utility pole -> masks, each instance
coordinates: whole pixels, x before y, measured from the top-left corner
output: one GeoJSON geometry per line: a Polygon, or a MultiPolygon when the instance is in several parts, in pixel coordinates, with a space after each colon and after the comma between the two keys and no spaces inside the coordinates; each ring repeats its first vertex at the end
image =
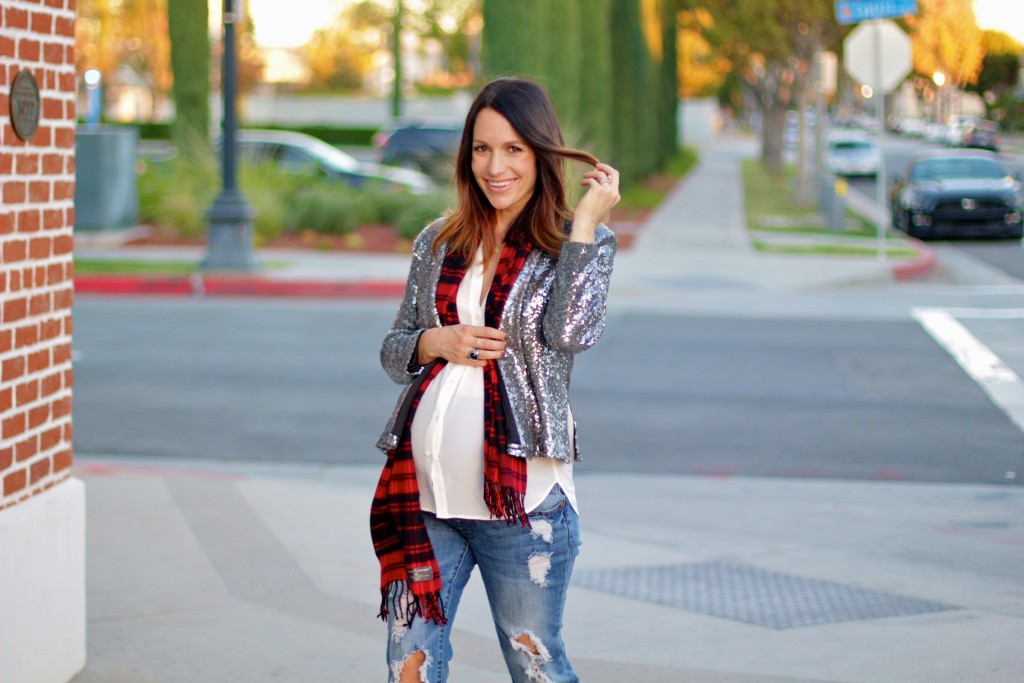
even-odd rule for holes
{"type": "Polygon", "coordinates": [[[205,270],[229,270],[250,271],[258,268],[253,255],[253,234],[252,221],[254,212],[237,186],[236,159],[236,105],[237,61],[235,43],[235,24],[238,18],[234,10],[234,0],[223,0],[223,53],[222,84],[223,106],[221,151],[222,159],[222,189],[207,213],[208,222],[207,235],[207,253],[199,267],[205,270]]]}

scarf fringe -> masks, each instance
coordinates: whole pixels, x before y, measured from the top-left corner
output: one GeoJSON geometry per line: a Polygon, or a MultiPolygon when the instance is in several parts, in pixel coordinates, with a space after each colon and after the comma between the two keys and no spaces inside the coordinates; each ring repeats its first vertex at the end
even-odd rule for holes
{"type": "Polygon", "coordinates": [[[431,591],[424,595],[418,595],[410,589],[407,581],[397,580],[389,583],[381,588],[382,599],[378,618],[386,622],[390,613],[394,614],[396,620],[410,624],[417,615],[428,621],[433,620],[439,627],[448,624],[439,591],[431,591]]]}
{"type": "Polygon", "coordinates": [[[512,486],[501,486],[494,482],[485,482],[484,491],[484,501],[492,517],[506,521],[510,525],[517,524],[526,529],[532,528],[527,514],[525,510],[525,493],[516,491],[512,486]]]}

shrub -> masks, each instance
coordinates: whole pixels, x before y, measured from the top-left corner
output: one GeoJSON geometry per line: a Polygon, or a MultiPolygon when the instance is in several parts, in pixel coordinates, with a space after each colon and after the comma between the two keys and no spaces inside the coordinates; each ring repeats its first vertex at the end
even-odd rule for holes
{"type": "Polygon", "coordinates": [[[297,189],[293,178],[276,173],[270,165],[241,165],[240,170],[240,187],[254,212],[253,225],[254,234],[259,238],[261,242],[275,238],[287,229],[291,208],[287,198],[297,189]]]}
{"type": "Polygon", "coordinates": [[[315,181],[288,197],[289,215],[288,226],[298,231],[310,230],[323,234],[344,234],[352,231],[362,223],[358,197],[353,191],[336,183],[321,181],[315,181]]]}
{"type": "Polygon", "coordinates": [[[438,191],[434,193],[409,197],[407,201],[400,206],[398,214],[394,222],[400,236],[407,239],[412,239],[430,222],[443,215],[455,205],[454,198],[450,193],[438,191]]]}
{"type": "MultiPolygon", "coordinates": [[[[319,177],[290,175],[280,172],[271,165],[240,164],[239,169],[239,185],[254,212],[253,225],[258,245],[286,233],[309,231],[320,234],[347,234],[363,224],[394,225],[402,236],[411,238],[453,204],[449,189],[418,197],[405,191],[376,186],[353,189],[336,180],[319,177]]],[[[138,180],[141,220],[158,226],[168,232],[185,237],[203,236],[207,223],[206,214],[217,196],[221,183],[219,165],[209,153],[179,155],[165,161],[147,163],[138,180]]]]}
{"type": "Polygon", "coordinates": [[[140,220],[170,229],[183,236],[198,236],[204,233],[206,222],[205,214],[215,199],[219,185],[217,166],[210,157],[201,155],[185,156],[181,155],[165,161],[146,164],[138,182],[140,220]]]}

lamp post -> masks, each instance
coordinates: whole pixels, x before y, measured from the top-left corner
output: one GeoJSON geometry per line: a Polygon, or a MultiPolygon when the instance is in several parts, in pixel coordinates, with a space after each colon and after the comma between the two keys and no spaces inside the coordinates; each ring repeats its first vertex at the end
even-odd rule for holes
{"type": "Polygon", "coordinates": [[[933,75],[933,81],[937,88],[936,95],[936,120],[941,123],[942,121],[942,115],[943,87],[945,83],[945,74],[940,71],[936,71],[933,75]]]}
{"type": "Polygon", "coordinates": [[[257,269],[252,250],[252,220],[254,212],[237,186],[235,145],[236,141],[236,89],[237,75],[234,27],[237,17],[233,7],[234,0],[223,0],[223,54],[222,81],[223,109],[221,150],[222,160],[222,189],[207,213],[208,223],[207,234],[208,242],[206,255],[199,267],[208,270],[232,270],[249,271],[257,269]]]}

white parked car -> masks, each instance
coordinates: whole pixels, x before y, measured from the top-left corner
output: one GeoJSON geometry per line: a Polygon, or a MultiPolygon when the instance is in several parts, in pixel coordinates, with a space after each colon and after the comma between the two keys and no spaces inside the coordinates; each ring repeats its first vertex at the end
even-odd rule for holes
{"type": "Polygon", "coordinates": [[[860,131],[844,130],[833,130],[826,137],[826,146],[825,159],[828,169],[834,174],[840,176],[873,176],[877,174],[881,158],[876,143],[872,137],[860,131]]]}
{"type": "Polygon", "coordinates": [[[950,117],[947,123],[944,143],[949,146],[957,147],[962,145],[964,132],[966,127],[977,122],[979,117],[962,115],[950,117]]]}
{"type": "Polygon", "coordinates": [[[283,172],[291,174],[333,178],[355,188],[371,185],[407,190],[415,194],[425,194],[435,190],[435,185],[427,175],[412,170],[360,161],[350,155],[315,137],[296,132],[269,130],[243,129],[237,133],[237,147],[241,160],[248,163],[270,163],[283,172]]]}

